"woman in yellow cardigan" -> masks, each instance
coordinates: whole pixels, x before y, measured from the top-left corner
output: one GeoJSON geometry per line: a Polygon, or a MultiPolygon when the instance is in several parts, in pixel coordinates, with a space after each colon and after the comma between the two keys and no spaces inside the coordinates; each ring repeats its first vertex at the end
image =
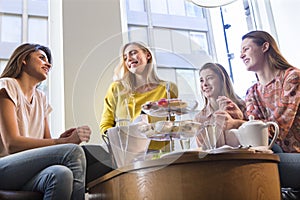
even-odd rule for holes
{"type": "MultiPolygon", "coordinates": [[[[156,101],[167,97],[167,88],[169,84],[170,98],[177,98],[178,94],[178,87],[173,83],[164,81],[159,78],[156,71],[156,64],[152,52],[143,44],[139,42],[133,42],[123,45],[120,65],[116,67],[114,75],[114,81],[110,86],[106,94],[104,102],[104,108],[100,124],[100,129],[103,134],[110,128],[116,126],[118,122],[125,120],[132,121],[142,114],[142,105],[150,101],[156,101]]],[[[167,144],[163,142],[151,142],[148,150],[158,150],[163,148],[167,144]]],[[[165,119],[148,116],[149,122],[153,122],[165,119]]]]}

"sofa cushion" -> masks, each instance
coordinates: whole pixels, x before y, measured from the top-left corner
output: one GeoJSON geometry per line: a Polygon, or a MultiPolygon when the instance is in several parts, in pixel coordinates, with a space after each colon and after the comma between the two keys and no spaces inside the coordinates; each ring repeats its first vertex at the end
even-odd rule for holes
{"type": "Polygon", "coordinates": [[[39,192],[23,191],[16,191],[4,190],[0,190],[0,199],[3,200],[42,200],[43,198],[43,194],[39,192]]]}

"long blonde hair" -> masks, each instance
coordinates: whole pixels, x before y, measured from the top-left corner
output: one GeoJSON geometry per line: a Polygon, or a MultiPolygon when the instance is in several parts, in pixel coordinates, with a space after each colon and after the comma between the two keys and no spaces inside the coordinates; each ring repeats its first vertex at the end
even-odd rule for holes
{"type": "Polygon", "coordinates": [[[121,83],[124,88],[122,92],[124,94],[130,94],[134,92],[136,88],[136,83],[135,74],[132,74],[128,69],[125,62],[124,57],[124,53],[127,47],[131,45],[135,45],[136,46],[146,53],[149,53],[151,56],[148,61],[147,65],[148,66],[144,69],[147,70],[146,84],[157,83],[159,83],[163,81],[158,77],[156,69],[156,63],[152,53],[150,49],[146,45],[141,42],[130,42],[126,44],[125,44],[122,49],[120,58],[120,64],[115,68],[114,73],[113,80],[121,83]]]}

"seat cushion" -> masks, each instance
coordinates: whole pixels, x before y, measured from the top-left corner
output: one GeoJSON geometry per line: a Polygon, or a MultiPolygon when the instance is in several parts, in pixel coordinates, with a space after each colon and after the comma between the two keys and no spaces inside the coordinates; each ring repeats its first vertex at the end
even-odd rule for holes
{"type": "Polygon", "coordinates": [[[43,198],[43,194],[39,192],[23,191],[16,191],[4,190],[0,190],[0,199],[3,200],[42,200],[43,198]]]}

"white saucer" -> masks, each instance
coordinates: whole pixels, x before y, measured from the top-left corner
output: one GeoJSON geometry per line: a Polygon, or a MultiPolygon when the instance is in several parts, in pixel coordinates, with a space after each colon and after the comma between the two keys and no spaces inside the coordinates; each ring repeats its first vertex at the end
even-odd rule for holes
{"type": "Polygon", "coordinates": [[[201,150],[203,149],[190,149],[186,150],[180,150],[167,153],[161,155],[160,158],[163,158],[171,156],[180,156],[185,153],[198,153],[200,159],[201,158],[205,157],[208,153],[209,152],[205,151],[201,150]]]}

